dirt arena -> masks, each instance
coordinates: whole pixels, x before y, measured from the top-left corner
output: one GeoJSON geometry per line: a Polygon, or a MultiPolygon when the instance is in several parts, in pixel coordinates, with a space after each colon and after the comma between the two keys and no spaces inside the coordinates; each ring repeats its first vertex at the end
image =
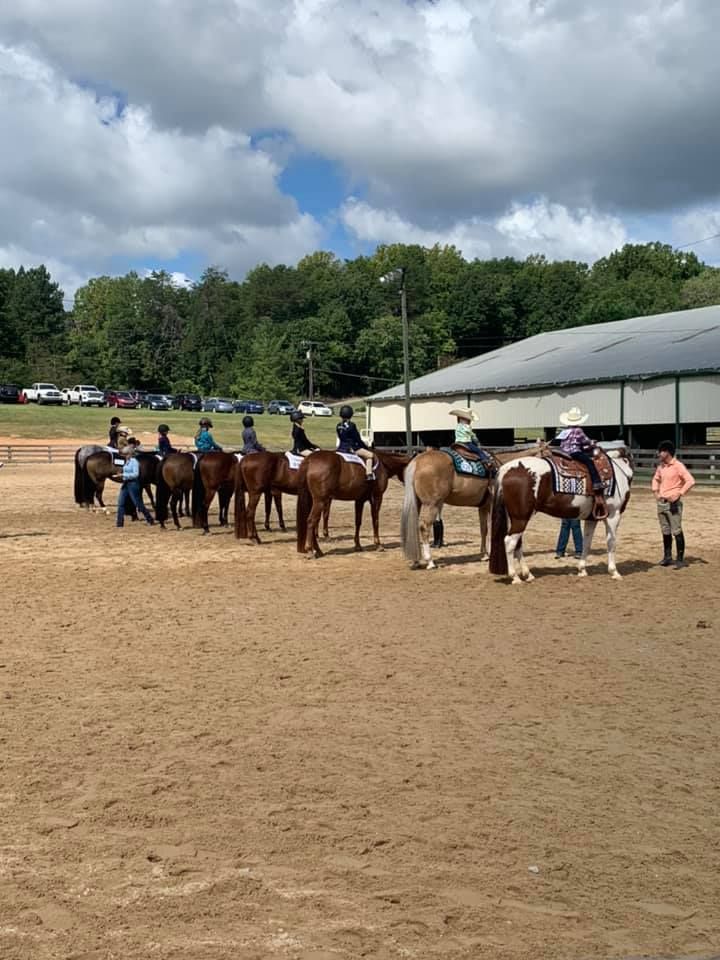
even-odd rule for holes
{"type": "Polygon", "coordinates": [[[410,572],[398,548],[400,486],[394,482],[381,519],[386,552],[351,553],[350,507],[334,505],[329,556],[313,563],[296,556],[292,534],[271,533],[262,547],[247,547],[214,526],[211,537],[132,524],[116,531],[113,517],[80,512],[73,502],[70,464],[0,470],[0,555],[2,562],[0,857],[0,957],[39,960],[228,960],[348,960],[356,958],[572,958],[711,955],[720,951],[720,603],[718,596],[720,493],[693,491],[684,514],[690,566],[681,571],[656,567],[661,547],[650,494],[637,486],[619,534],[620,584],[605,575],[600,538],[586,581],[570,576],[575,563],[552,558],[558,522],[540,517],[525,540],[536,582],[514,587],[491,578],[480,562],[474,512],[448,508],[440,570],[410,572]]]}

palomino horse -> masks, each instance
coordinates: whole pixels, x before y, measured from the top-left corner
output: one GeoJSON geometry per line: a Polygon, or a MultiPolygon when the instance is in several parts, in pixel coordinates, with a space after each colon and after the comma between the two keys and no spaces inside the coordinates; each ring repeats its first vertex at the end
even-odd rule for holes
{"type": "MultiPolygon", "coordinates": [[[[106,480],[121,473],[123,467],[114,462],[115,458],[120,456],[120,452],[113,454],[107,448],[97,445],[87,445],[77,450],[75,456],[74,489],[75,502],[82,507],[93,507],[95,499],[103,510],[107,507],[102,499],[106,480]]],[[[155,454],[147,452],[137,454],[140,470],[140,485],[149,497],[151,506],[155,507],[155,502],[150,484],[156,483],[158,460],[155,454]]]]}
{"type": "MultiPolygon", "coordinates": [[[[405,471],[405,494],[401,518],[401,539],[406,557],[415,568],[423,559],[428,570],[437,568],[432,558],[429,533],[436,521],[440,519],[443,504],[478,508],[481,532],[481,558],[486,558],[488,523],[492,502],[492,479],[458,474],[449,455],[439,450],[431,449],[419,454],[405,471]]],[[[524,451],[513,450],[492,454],[499,465],[520,456],[524,451]]],[[[534,445],[531,452],[538,452],[538,447],[534,445]]]]}
{"type": "Polygon", "coordinates": [[[355,501],[355,550],[362,550],[359,535],[364,504],[370,502],[374,543],[377,549],[382,549],[379,534],[379,515],[382,502],[390,477],[395,476],[401,480],[409,461],[407,457],[374,450],[378,463],[373,481],[367,479],[364,466],[353,462],[348,462],[339,454],[333,451],[319,450],[307,457],[301,466],[299,472],[297,514],[297,550],[310,558],[322,556],[317,537],[321,516],[333,499],[355,501]]]}
{"type": "MultiPolygon", "coordinates": [[[[269,520],[272,497],[275,501],[280,529],[284,531],[285,527],[282,509],[282,493],[297,495],[300,470],[292,468],[287,457],[284,453],[265,451],[244,456],[237,471],[235,491],[235,534],[237,538],[247,538],[252,542],[260,543],[255,520],[256,509],[261,496],[265,493],[266,509],[265,529],[270,530],[269,520]],[[245,504],[245,491],[248,495],[247,508],[245,504]]],[[[330,507],[329,502],[323,514],[323,537],[328,538],[328,523],[330,507]]]]}
{"type": "Polygon", "coordinates": [[[168,502],[171,510],[173,522],[176,528],[180,529],[178,513],[183,517],[183,497],[185,501],[185,513],[190,514],[189,498],[193,487],[195,457],[188,453],[171,453],[165,457],[159,465],[157,477],[157,499],[156,518],[162,529],[166,529],[165,525],[168,518],[168,502]]]}
{"type": "MultiPolygon", "coordinates": [[[[544,457],[525,457],[506,465],[498,473],[495,499],[493,507],[490,572],[497,575],[511,575],[513,584],[520,583],[523,577],[528,583],[534,579],[523,556],[522,547],[522,536],[533,514],[538,511],[560,518],[584,518],[584,543],[582,557],[579,561],[578,576],[587,576],[586,564],[597,522],[592,516],[594,496],[553,492],[552,467],[544,457]]],[[[627,447],[605,450],[611,460],[614,476],[614,488],[606,497],[608,517],[604,519],[608,552],[608,572],[613,579],[622,579],[615,565],[615,551],[618,526],[629,499],[633,472],[633,459],[627,447]]]]}
{"type": "Polygon", "coordinates": [[[192,503],[193,527],[202,527],[204,534],[209,534],[208,509],[217,491],[219,501],[219,526],[228,526],[229,505],[235,485],[238,460],[235,454],[217,451],[199,455],[193,478],[192,503]]]}

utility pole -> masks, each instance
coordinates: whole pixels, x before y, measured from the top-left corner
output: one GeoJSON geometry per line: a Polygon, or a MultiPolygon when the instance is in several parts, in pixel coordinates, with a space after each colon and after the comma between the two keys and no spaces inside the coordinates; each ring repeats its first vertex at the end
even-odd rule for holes
{"type": "Polygon", "coordinates": [[[385,284],[392,283],[400,283],[400,297],[402,328],[403,361],[404,377],[404,405],[405,419],[406,449],[408,456],[412,456],[412,435],[411,412],[410,377],[409,338],[409,329],[407,312],[406,267],[400,267],[379,278],[381,283],[385,284]]]}
{"type": "Polygon", "coordinates": [[[314,383],[313,352],[314,347],[318,343],[314,341],[306,341],[302,343],[306,350],[306,359],[308,363],[308,384],[309,400],[314,401],[314,383]]]}

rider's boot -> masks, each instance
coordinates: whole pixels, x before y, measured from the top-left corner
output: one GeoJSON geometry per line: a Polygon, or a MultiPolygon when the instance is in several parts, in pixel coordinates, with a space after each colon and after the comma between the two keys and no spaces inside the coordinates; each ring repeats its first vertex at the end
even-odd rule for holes
{"type": "Polygon", "coordinates": [[[678,569],[688,566],[688,565],[684,558],[685,548],[685,542],[684,535],[681,531],[676,537],[676,547],[677,559],[675,564],[675,568],[678,569]]]}
{"type": "Polygon", "coordinates": [[[433,535],[434,539],[432,544],[433,548],[440,548],[444,546],[444,524],[442,519],[438,519],[433,522],[433,535]]]}
{"type": "Polygon", "coordinates": [[[663,544],[664,552],[662,560],[659,563],[660,566],[667,567],[671,566],[673,562],[672,557],[672,534],[663,534],[663,544]]]}

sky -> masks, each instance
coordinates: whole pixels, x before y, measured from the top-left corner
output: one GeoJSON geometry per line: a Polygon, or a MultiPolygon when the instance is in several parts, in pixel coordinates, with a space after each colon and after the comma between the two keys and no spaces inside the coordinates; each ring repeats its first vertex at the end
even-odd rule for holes
{"type": "MultiPolygon", "coordinates": [[[[318,248],[349,258],[372,251],[378,243],[455,244],[467,258],[535,254],[593,262],[625,243],[658,240],[679,246],[720,233],[719,4],[716,0],[122,0],[17,0],[0,5],[0,266],[46,264],[69,298],[91,276],[166,268],[184,283],[213,263],[239,280],[257,263],[293,263],[318,248]]],[[[720,239],[692,247],[708,263],[720,263],[720,239]]]]}

